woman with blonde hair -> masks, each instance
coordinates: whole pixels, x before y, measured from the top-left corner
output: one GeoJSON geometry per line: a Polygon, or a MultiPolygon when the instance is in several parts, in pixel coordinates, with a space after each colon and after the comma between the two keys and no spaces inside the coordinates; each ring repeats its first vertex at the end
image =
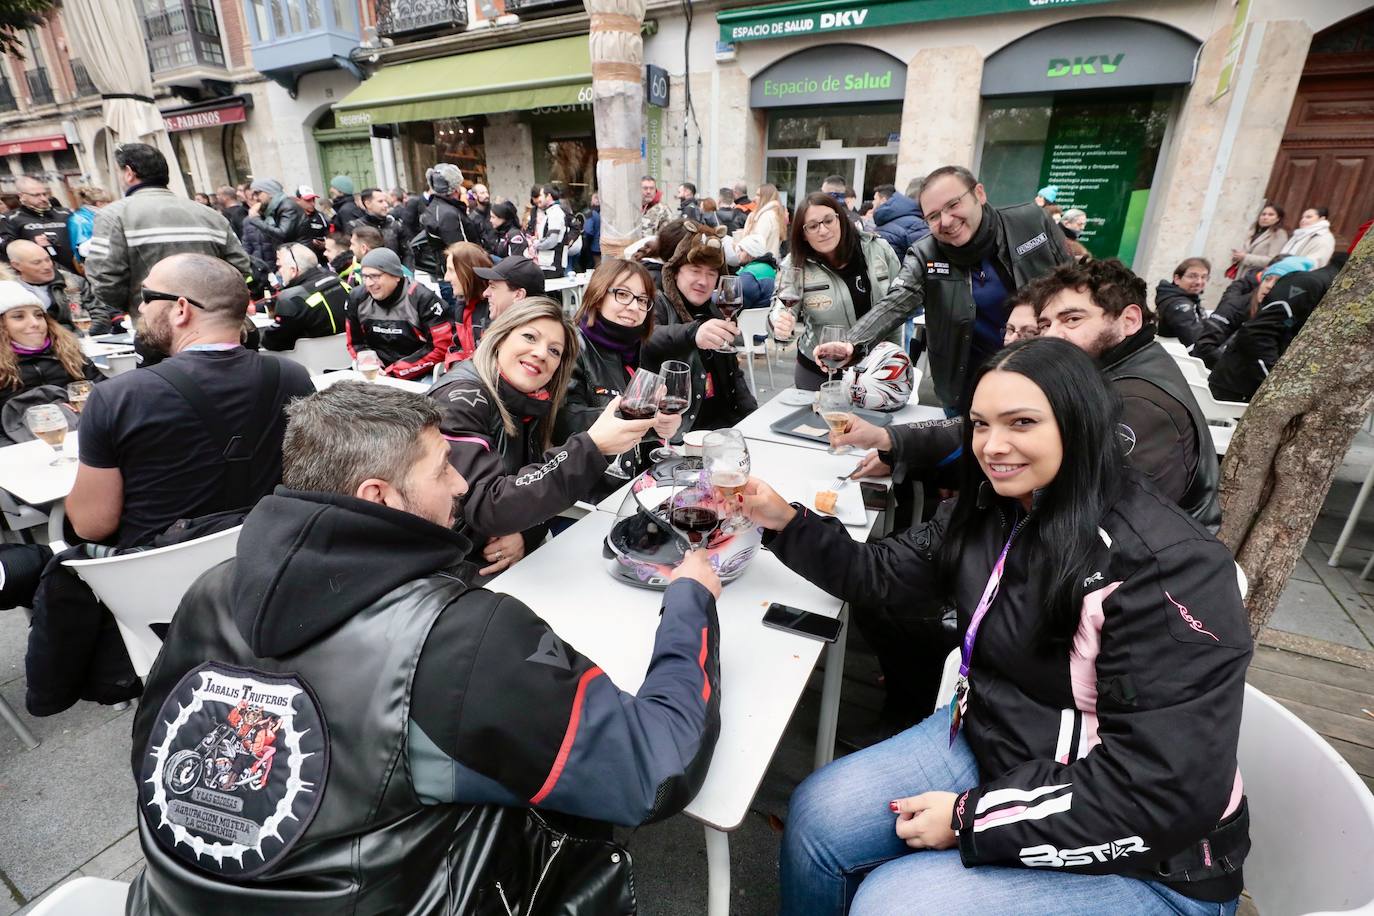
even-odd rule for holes
{"type": "Polygon", "coordinates": [[[787,233],[787,216],[782,206],[776,186],[768,183],[759,187],[756,193],[756,207],[748,216],[744,228],[734,235],[737,248],[746,238],[755,237],[761,241],[765,249],[773,255],[776,260],[781,260],[781,244],[787,233]]]}
{"type": "Polygon", "coordinates": [[[474,268],[490,268],[493,264],[491,256],[479,245],[468,242],[455,242],[445,250],[445,279],[450,286],[456,313],[459,319],[455,327],[453,347],[446,358],[445,365],[471,358],[489,321],[488,304],[483,295],[489,283],[475,274],[474,268]]]}
{"type": "Polygon", "coordinates": [[[469,484],[461,514],[474,545],[481,545],[482,576],[495,575],[543,541],[548,520],[592,493],[607,468],[607,459],[634,447],[656,421],[625,421],[616,415],[619,399],[613,400],[590,427],[553,449],[554,431],[578,355],[578,335],[557,302],[542,296],[518,301],[490,324],[471,359],[461,361],[429,390],[445,415],[440,430],[451,443],[450,461],[469,484]]]}
{"type": "Polygon", "coordinates": [[[7,406],[18,409],[19,403],[14,397],[42,387],[53,386],[52,398],[41,397],[29,404],[66,402],[66,385],[79,380],[97,381],[101,379],[99,371],[81,351],[76,337],[53,318],[34,294],[13,280],[0,280],[0,420],[6,421],[0,428],[0,442],[10,441],[5,431],[22,427],[22,414],[11,419],[7,406]]]}

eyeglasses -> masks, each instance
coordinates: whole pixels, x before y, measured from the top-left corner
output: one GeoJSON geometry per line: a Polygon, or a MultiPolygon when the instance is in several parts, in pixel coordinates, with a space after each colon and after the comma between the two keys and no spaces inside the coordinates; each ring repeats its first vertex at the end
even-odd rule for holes
{"type": "Polygon", "coordinates": [[[144,304],[148,304],[159,301],[177,301],[183,299],[195,307],[205,310],[206,306],[192,298],[179,294],[156,291],[145,287],[141,289],[141,299],[144,304]]]}
{"type": "Polygon", "coordinates": [[[825,217],[819,220],[804,223],[803,228],[807,234],[814,234],[823,228],[830,231],[837,223],[837,217],[832,214],[825,217]]]}
{"type": "Polygon", "coordinates": [[[1004,337],[1012,337],[1017,340],[1026,340],[1035,338],[1040,335],[1040,329],[1038,325],[1030,326],[1018,326],[1009,324],[1004,327],[1004,337]]]}
{"type": "Polygon", "coordinates": [[[959,205],[963,198],[971,193],[975,189],[969,188],[955,198],[947,202],[945,206],[933,212],[926,214],[925,218],[927,223],[933,226],[938,224],[945,214],[953,210],[959,205]]]}
{"type": "Polygon", "coordinates": [[[364,282],[373,282],[382,279],[386,274],[382,272],[364,272],[360,274],[364,282]]]}
{"type": "Polygon", "coordinates": [[[633,303],[637,305],[640,310],[647,312],[651,305],[651,301],[650,297],[643,295],[637,295],[625,288],[616,287],[609,290],[617,304],[624,306],[628,306],[633,303]]]}

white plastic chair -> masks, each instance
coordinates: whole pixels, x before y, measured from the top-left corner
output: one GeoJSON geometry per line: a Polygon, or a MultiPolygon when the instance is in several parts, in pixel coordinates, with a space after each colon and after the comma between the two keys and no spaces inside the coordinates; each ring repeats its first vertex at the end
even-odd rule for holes
{"type": "Polygon", "coordinates": [[[1221,401],[1214,397],[1206,383],[1189,380],[1190,387],[1205,417],[1209,422],[1222,421],[1222,425],[1232,425],[1242,417],[1249,404],[1243,402],[1221,401]]]}
{"type": "Polygon", "coordinates": [[[1185,356],[1189,355],[1189,350],[1188,346],[1178,339],[1170,337],[1156,336],[1156,340],[1172,355],[1176,356],[1181,355],[1185,356]]]}
{"type": "Polygon", "coordinates": [[[109,355],[105,358],[106,366],[101,371],[107,378],[119,375],[137,368],[138,363],[137,356],[132,353],[109,355]]]}
{"type": "Polygon", "coordinates": [[[66,882],[29,910],[30,916],[123,916],[130,884],[118,881],[84,876],[66,882]]]}
{"type": "Polygon", "coordinates": [[[327,370],[346,369],[352,364],[346,345],[346,334],[340,333],[331,336],[299,339],[293,350],[281,351],[278,355],[304,366],[312,376],[322,374],[327,370]]]}
{"type": "Polygon", "coordinates": [[[1198,357],[1174,355],[1174,360],[1179,367],[1185,379],[1191,383],[1196,382],[1205,385],[1210,374],[1204,362],[1198,357]]]}
{"type": "Polygon", "coordinates": [[[957,682],[959,667],[961,660],[961,653],[959,648],[954,648],[947,656],[944,662],[941,680],[937,692],[935,708],[937,710],[948,703],[953,694],[957,682]]]}
{"type": "Polygon", "coordinates": [[[736,318],[745,346],[739,349],[739,353],[746,357],[751,387],[756,396],[758,390],[755,381],[753,360],[755,356],[760,354],[764,356],[771,388],[775,386],[772,363],[768,350],[769,328],[767,320],[769,309],[762,308],[743,309],[737,313],[736,318]],[[763,343],[754,343],[757,337],[765,337],[763,343]]]}
{"type": "Polygon", "coordinates": [[[200,575],[215,565],[234,556],[241,526],[174,546],[113,557],[67,561],[63,564],[79,576],[114,615],[135,671],[140,678],[145,678],[156,658],[163,642],[149,627],[170,622],[186,591],[200,575]]]}
{"type": "Polygon", "coordinates": [[[1325,740],[1283,706],[1254,687],[1246,685],[1238,758],[1250,809],[1252,847],[1244,865],[1246,886],[1263,916],[1319,916],[1336,913],[1374,914],[1374,869],[1370,862],[1370,850],[1374,849],[1374,798],[1353,769],[1325,740]]]}

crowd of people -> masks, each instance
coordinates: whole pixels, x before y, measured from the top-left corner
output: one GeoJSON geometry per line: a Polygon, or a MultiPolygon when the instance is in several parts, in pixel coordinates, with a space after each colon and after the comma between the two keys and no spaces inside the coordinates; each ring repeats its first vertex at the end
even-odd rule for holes
{"type": "MultiPolygon", "coordinates": [[[[1236,751],[1250,634],[1233,561],[1217,539],[1219,463],[1204,413],[1160,336],[1176,337],[1211,368],[1215,396],[1247,401],[1345,263],[1319,207],[1286,236],[1281,209],[1267,204],[1231,260],[1232,283],[1215,312],[1200,308],[1211,263],[1188,257],[1154,292],[1121,261],[1086,255],[1087,213],[1057,210],[1053,186],[1023,204],[996,208],[968,168],[950,164],[864,203],[838,175],[788,209],[774,186],[736,184],[704,199],[690,181],[677,186],[674,211],[654,177],[641,180],[640,239],[621,258],[601,255],[597,206],[573,214],[558,187],[535,185],[523,211],[440,162],[418,196],[330,178],[328,199],[267,177],[191,201],[167,190],[167,161],[151,146],[120,147],[121,199],[90,192],[78,214],[59,213],[38,180],[26,180],[1,248],[13,276],[0,281],[0,419],[10,439],[31,438],[20,418],[34,404],[61,404],[81,426],[76,481],[65,503],[68,549],[6,544],[0,556],[0,606],[31,606],[26,699],[31,714],[55,715],[80,700],[137,701],[132,760],[146,869],[133,884],[130,913],[246,908],[281,913],[346,904],[380,912],[477,911],[507,893],[533,894],[521,865],[491,851],[552,823],[592,837],[679,813],[702,785],[719,729],[719,578],[702,551],[690,551],[666,590],[650,668],[637,691],[624,691],[521,602],[479,587],[544,544],[558,515],[579,500],[598,500],[653,464],[653,449],[687,431],[730,428],[758,408],[735,346],[741,325],[716,293],[730,275],[779,341],[796,342],[795,388],[817,391],[837,368],[900,351],[905,323],[924,314],[929,383],[948,420],[878,427],[856,417],[832,441],[868,450],[854,477],[891,475],[902,497],[945,491],[899,532],[868,544],[751,478],[743,509],[784,564],[846,602],[886,675],[886,738],[811,775],[792,798],[780,859],[785,913],[888,913],[919,896],[924,908],[1082,912],[1233,913],[1242,887],[1248,818],[1236,751]],[[241,525],[236,558],[204,575],[185,597],[145,684],[135,675],[111,617],[61,561],[174,544],[241,525]],[[252,759],[243,780],[291,780],[287,818],[240,804],[232,830],[166,815],[190,749],[227,727],[252,759]],[[269,353],[341,333],[351,354],[371,350],[388,377],[429,383],[426,394],[348,381],[318,391],[303,367],[269,353]],[[632,376],[673,363],[691,375],[689,407],[632,419],[618,410],[632,376]],[[82,328],[134,330],[143,367],[104,380],[77,338],[82,328]],[[578,268],[591,270],[575,315],[545,295],[548,281],[578,268]],[[185,706],[215,681],[235,683],[243,699],[221,723],[216,702],[185,706]],[[273,756],[283,715],[314,750],[273,756]],[[960,647],[956,695],[935,697],[943,657],[960,647]],[[78,415],[69,409],[72,383],[92,383],[78,415]],[[201,855],[250,835],[245,854],[201,855]],[[259,335],[246,316],[259,305],[273,320],[259,335]]],[[[616,858],[614,876],[571,889],[593,913],[630,867],[616,858]]]]}

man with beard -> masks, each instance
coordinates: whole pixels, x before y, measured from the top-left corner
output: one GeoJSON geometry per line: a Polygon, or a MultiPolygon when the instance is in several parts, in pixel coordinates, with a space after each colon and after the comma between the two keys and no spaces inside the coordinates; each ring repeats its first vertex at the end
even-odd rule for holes
{"type": "Polygon", "coordinates": [[[243,348],[239,338],[249,299],[243,276],[226,262],[203,254],[177,254],[157,262],[144,280],[137,335],[148,345],[170,357],[155,366],[118,376],[94,388],[83,410],[77,478],[65,505],[72,528],[82,539],[124,547],[145,546],[177,520],[251,506],[280,482],[284,408],[289,399],[314,393],[308,372],[300,365],[243,348]]]}
{"type": "Polygon", "coordinates": [[[960,166],[946,166],[929,173],[921,184],[918,199],[932,234],[913,244],[885,295],[848,331],[847,342],[822,345],[830,356],[856,357],[858,351],[882,340],[910,317],[925,312],[931,377],[938,399],[952,415],[967,402],[967,380],[975,368],[1002,346],[1008,298],[1018,288],[1069,260],[1060,231],[1039,206],[1029,203],[995,209],[988,204],[985,190],[972,173],[960,166]]]}
{"type": "Polygon", "coordinates": [[[320,263],[325,263],[324,242],[330,231],[330,222],[318,209],[318,196],[309,185],[301,185],[296,188],[295,199],[304,214],[304,227],[300,240],[310,248],[320,263]]]}
{"type": "Polygon", "coordinates": [[[667,204],[663,200],[662,192],[658,189],[655,178],[649,175],[641,177],[641,214],[638,225],[640,237],[648,237],[656,235],[662,226],[673,219],[673,215],[667,204]]]}
{"type": "Polygon", "coordinates": [[[403,231],[400,222],[389,214],[389,199],[386,192],[377,188],[366,188],[359,194],[364,210],[363,215],[351,225],[350,231],[365,226],[373,228],[380,233],[384,241],[385,246],[403,260],[408,256],[405,247],[406,240],[402,239],[403,231]]]}
{"type": "Polygon", "coordinates": [[[353,224],[364,216],[364,211],[358,206],[355,196],[355,185],[352,179],[345,175],[337,175],[330,179],[329,194],[333,211],[332,229],[334,233],[347,238],[353,224]]]}

